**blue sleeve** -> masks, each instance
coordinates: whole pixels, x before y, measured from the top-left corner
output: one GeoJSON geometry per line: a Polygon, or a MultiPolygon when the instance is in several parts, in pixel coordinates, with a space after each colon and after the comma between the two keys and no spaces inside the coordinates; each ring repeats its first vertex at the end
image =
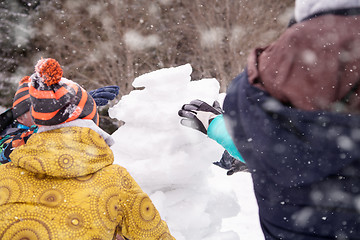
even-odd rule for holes
{"type": "Polygon", "coordinates": [[[11,161],[9,157],[4,153],[7,153],[8,152],[9,144],[7,143],[3,143],[7,140],[9,140],[10,136],[9,136],[5,138],[4,138],[1,144],[0,149],[0,165],[3,164],[4,164],[11,161]]]}
{"type": "Polygon", "coordinates": [[[226,128],[224,120],[223,115],[219,115],[211,121],[207,131],[207,135],[212,139],[214,140],[224,147],[232,156],[240,161],[245,163],[245,161],[239,152],[226,128]]]}

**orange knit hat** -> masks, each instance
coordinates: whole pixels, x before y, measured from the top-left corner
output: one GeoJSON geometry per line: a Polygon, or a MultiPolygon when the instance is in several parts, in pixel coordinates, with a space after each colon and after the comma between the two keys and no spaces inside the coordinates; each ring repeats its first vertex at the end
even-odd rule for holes
{"type": "Polygon", "coordinates": [[[40,59],[35,67],[35,72],[31,77],[31,82],[29,89],[31,104],[31,115],[36,125],[43,126],[48,126],[55,125],[71,121],[77,119],[88,119],[93,120],[97,125],[99,122],[99,118],[96,107],[96,104],[92,97],[81,87],[77,83],[62,77],[63,71],[60,66],[60,64],[54,59],[49,58],[45,59],[40,59]]]}
{"type": "Polygon", "coordinates": [[[25,76],[20,80],[18,88],[14,96],[12,109],[13,117],[16,119],[30,110],[30,103],[29,86],[30,80],[29,76],[25,76]]]}

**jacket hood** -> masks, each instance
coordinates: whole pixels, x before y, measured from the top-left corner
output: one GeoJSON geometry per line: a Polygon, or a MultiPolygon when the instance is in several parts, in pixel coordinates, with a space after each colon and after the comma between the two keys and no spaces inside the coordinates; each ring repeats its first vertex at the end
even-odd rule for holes
{"type": "Polygon", "coordinates": [[[325,111],[360,113],[360,90],[359,86],[360,66],[360,38],[358,34],[360,30],[360,15],[354,16],[346,16],[329,14],[294,25],[286,30],[275,42],[264,48],[257,48],[248,56],[248,66],[249,82],[263,89],[282,102],[300,109],[311,111],[318,110],[327,110],[325,111]]]}
{"type": "Polygon", "coordinates": [[[64,127],[35,134],[30,137],[26,144],[14,150],[10,157],[14,165],[25,169],[31,172],[57,177],[70,178],[84,176],[95,172],[113,163],[114,157],[112,151],[102,137],[92,129],[83,127],[64,127]]]}
{"type": "Polygon", "coordinates": [[[296,0],[295,5],[295,18],[297,22],[299,22],[310,16],[311,16],[317,13],[342,9],[353,8],[360,7],[360,0],[334,0],[328,1],[330,0],[296,0]]]}

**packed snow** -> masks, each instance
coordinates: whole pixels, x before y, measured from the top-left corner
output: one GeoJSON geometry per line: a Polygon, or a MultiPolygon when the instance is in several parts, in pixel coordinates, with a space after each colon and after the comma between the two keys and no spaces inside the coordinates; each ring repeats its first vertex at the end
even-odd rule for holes
{"type": "Polygon", "coordinates": [[[144,191],[148,193],[163,218],[167,223],[173,236],[178,240],[205,240],[220,239],[225,240],[248,239],[260,240],[264,238],[259,223],[257,206],[253,190],[251,177],[249,173],[241,172],[227,177],[226,171],[212,164],[220,159],[224,149],[214,141],[198,131],[182,126],[177,112],[183,104],[195,99],[200,99],[212,104],[214,100],[222,100],[225,94],[219,94],[219,82],[215,79],[206,79],[191,81],[192,66],[187,64],[173,68],[163,69],[142,75],[134,80],[133,85],[136,90],[125,96],[113,107],[108,111],[111,117],[126,122],[112,135],[116,143],[112,147],[115,157],[115,163],[126,167],[144,191]]]}

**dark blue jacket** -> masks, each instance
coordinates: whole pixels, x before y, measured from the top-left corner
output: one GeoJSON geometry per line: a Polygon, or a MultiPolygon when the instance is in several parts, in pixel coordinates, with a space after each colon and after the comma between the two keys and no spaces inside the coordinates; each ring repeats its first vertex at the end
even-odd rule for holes
{"type": "Polygon", "coordinates": [[[317,239],[360,239],[360,116],[356,115],[303,111],[286,106],[281,103],[262,90],[249,84],[246,70],[234,80],[229,88],[224,104],[225,115],[224,116],[228,131],[233,133],[232,138],[237,148],[244,158],[252,175],[255,193],[259,208],[260,221],[266,239],[304,239],[308,240],[317,239]]]}

